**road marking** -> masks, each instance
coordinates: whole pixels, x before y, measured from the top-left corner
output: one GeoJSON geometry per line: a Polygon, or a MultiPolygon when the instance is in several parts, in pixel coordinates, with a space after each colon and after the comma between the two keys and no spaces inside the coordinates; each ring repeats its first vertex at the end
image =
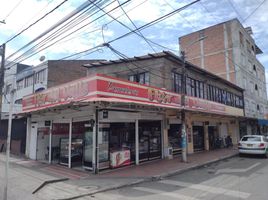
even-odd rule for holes
{"type": "Polygon", "coordinates": [[[215,174],[218,175],[216,174],[225,173],[241,173],[246,172],[256,167],[262,163],[259,162],[257,163],[256,163],[247,168],[242,169],[240,168],[241,169],[237,168],[239,169],[226,168],[217,170],[215,174]]]}
{"type": "Polygon", "coordinates": [[[162,181],[158,181],[161,183],[178,186],[189,188],[191,189],[195,189],[203,191],[210,193],[217,194],[222,194],[233,197],[237,198],[241,198],[245,199],[249,197],[250,195],[250,193],[248,193],[237,191],[221,188],[210,186],[205,185],[201,184],[193,184],[185,182],[170,180],[160,180],[162,181]]]}
{"type": "Polygon", "coordinates": [[[145,192],[156,194],[158,194],[164,196],[172,197],[177,199],[188,200],[199,200],[199,199],[192,197],[184,195],[178,193],[170,192],[165,192],[158,190],[149,188],[141,187],[134,187],[133,189],[140,191],[145,192]]]}

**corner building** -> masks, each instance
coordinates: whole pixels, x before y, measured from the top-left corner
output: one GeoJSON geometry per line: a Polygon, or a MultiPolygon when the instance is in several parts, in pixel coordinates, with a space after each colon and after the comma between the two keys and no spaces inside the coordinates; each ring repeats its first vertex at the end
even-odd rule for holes
{"type": "Polygon", "coordinates": [[[155,159],[161,159],[181,153],[181,109],[186,110],[187,147],[188,153],[207,150],[212,150],[216,148],[215,143],[216,138],[224,138],[230,135],[235,145],[239,139],[239,120],[243,115],[243,89],[217,76],[190,63],[186,62],[186,71],[187,75],[186,82],[187,93],[185,99],[185,107],[181,103],[182,73],[182,60],[177,56],[169,52],[162,52],[123,60],[105,61],[97,62],[85,65],[88,71],[88,77],[45,90],[37,94],[24,97],[23,102],[23,114],[28,115],[27,146],[30,158],[50,162],[58,162],[69,167],[80,166],[97,171],[101,169],[112,168],[149,161],[155,159]],[[217,93],[210,92],[212,87],[233,98],[224,98],[217,93]]]}

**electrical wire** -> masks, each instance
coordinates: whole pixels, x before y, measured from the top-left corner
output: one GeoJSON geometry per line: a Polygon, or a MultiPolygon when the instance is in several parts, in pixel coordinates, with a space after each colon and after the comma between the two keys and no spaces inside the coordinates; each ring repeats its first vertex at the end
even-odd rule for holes
{"type": "Polygon", "coordinates": [[[22,50],[26,48],[31,45],[31,44],[35,42],[46,35],[47,34],[54,30],[61,25],[74,16],[78,13],[81,12],[89,6],[89,4],[87,3],[85,3],[80,6],[76,10],[72,12],[68,15],[62,19],[45,31],[40,34],[35,38],[28,43],[12,54],[6,59],[10,59],[13,56],[20,52],[22,50]]]}
{"type": "Polygon", "coordinates": [[[243,19],[242,23],[243,23],[249,19],[262,5],[267,1],[265,0],[263,0],[250,14],[245,18],[243,19]]]}
{"type": "MultiPolygon", "coordinates": [[[[48,42],[47,38],[44,39],[40,42],[42,42],[40,47],[40,43],[36,45],[30,49],[25,52],[24,53],[24,54],[20,56],[20,57],[15,60],[16,62],[20,61],[19,62],[23,61],[32,56],[49,47],[53,45],[59,41],[74,33],[76,31],[80,30],[81,28],[80,26],[79,28],[72,32],[67,35],[64,36],[56,41],[55,40],[52,44],[48,44],[48,42]],[[30,56],[29,54],[32,52],[32,53],[30,56]],[[41,48],[42,47],[44,48],[41,48]],[[26,56],[27,55],[29,56],[26,56]]],[[[35,39],[24,46],[23,48],[25,48],[35,41],[36,40],[41,36],[38,36],[37,39],[35,39]]],[[[91,24],[93,21],[90,22],[83,26],[84,28],[87,25],[91,24]]],[[[53,36],[54,33],[51,33],[53,34],[47,37],[49,37],[53,36]]],[[[100,17],[94,20],[95,21],[100,18],[100,17]]],[[[100,16],[102,17],[105,15],[100,16]]],[[[58,32],[57,34],[59,34],[58,32]]],[[[60,33],[61,35],[61,32],[60,33]]]]}
{"type": "Polygon", "coordinates": [[[46,5],[39,10],[31,17],[30,18],[27,22],[22,25],[21,28],[16,31],[17,32],[19,32],[27,26],[25,25],[31,24],[29,23],[36,20],[33,19],[40,15],[41,11],[44,11],[53,1],[54,0],[49,0],[51,1],[48,1],[46,5]]]}
{"type": "MultiPolygon", "coordinates": [[[[109,41],[109,42],[106,43],[109,44],[120,39],[125,37],[132,33],[132,32],[136,30],[133,30],[114,39],[109,41]]],[[[199,1],[195,1],[195,2],[190,3],[192,4],[187,4],[187,5],[175,10],[177,12],[182,10],[185,9],[191,5],[192,5],[197,2],[199,1]]],[[[142,27],[144,27],[148,24],[152,24],[151,23],[156,21],[158,19],[154,20],[148,23],[143,26],[142,27]]],[[[102,44],[100,44],[94,47],[100,47],[104,45],[102,44]]],[[[145,1],[138,5],[139,6],[140,4],[141,6],[144,2],[148,1],[147,0],[145,1]]],[[[165,16],[160,17],[161,19],[166,16],[168,15],[163,15],[165,16]]],[[[79,54],[80,52],[79,53],[75,53],[75,55],[79,54]]],[[[113,21],[108,22],[110,23],[113,21]]],[[[135,7],[134,8],[138,7],[137,6],[135,7]]],[[[139,28],[138,29],[142,28],[141,27],[139,28]]],[[[174,13],[173,11],[172,13],[174,13]]]]}
{"type": "MultiPolygon", "coordinates": [[[[118,5],[119,4],[121,9],[125,15],[131,23],[135,28],[136,29],[138,29],[138,28],[133,21],[129,16],[125,10],[124,9],[122,5],[121,7],[119,0],[117,0],[118,5]]],[[[142,33],[139,29],[138,31],[139,34],[137,35],[139,36],[143,39],[144,39],[145,42],[149,45],[152,50],[156,53],[155,49],[153,47],[148,40],[142,33]]]]}
{"type": "Polygon", "coordinates": [[[112,43],[123,38],[132,34],[140,30],[142,30],[154,25],[166,19],[183,10],[196,3],[200,1],[201,0],[196,0],[192,2],[171,12],[160,17],[148,23],[144,24],[144,25],[139,27],[139,28],[122,35],[121,36],[114,39],[109,42],[110,43],[112,43]]]}
{"type": "Polygon", "coordinates": [[[37,20],[33,23],[29,25],[29,26],[22,30],[18,33],[16,34],[5,42],[6,44],[14,39],[30,28],[42,20],[50,14],[52,13],[60,7],[69,0],[65,0],[62,2],[50,11],[37,20]]]}
{"type": "MultiPolygon", "coordinates": [[[[252,78],[258,81],[259,81],[258,78],[257,78],[251,74],[251,73],[244,69],[245,68],[234,61],[234,60],[227,55],[226,56],[225,52],[219,52],[223,54],[225,58],[227,58],[230,62],[231,60],[231,63],[235,66],[239,67],[239,70],[244,71],[246,73],[252,78]]],[[[220,23],[218,21],[214,15],[212,15],[212,13],[208,11],[208,9],[203,5],[201,1],[200,2],[200,3],[205,10],[218,22],[216,23],[220,23]]],[[[212,43],[214,47],[216,47],[214,43],[212,43]]],[[[237,71],[236,69],[235,71],[237,71]]]]}
{"type": "MultiPolygon", "coordinates": [[[[120,59],[126,62],[131,64],[137,68],[135,69],[140,69],[144,71],[147,71],[145,67],[142,67],[138,65],[134,62],[128,57],[124,54],[117,50],[113,48],[110,44],[107,43],[103,45],[108,48],[113,52],[122,58],[120,59]]],[[[154,73],[152,72],[153,70],[158,71],[161,73],[164,71],[160,70],[159,70],[155,68],[150,68],[148,67],[146,68],[151,70],[150,73],[151,74],[157,77],[159,77],[163,79],[171,79],[166,77],[165,77],[154,73]]],[[[133,69],[128,67],[128,68],[131,72],[135,73],[135,71],[133,69]]]]}
{"type": "Polygon", "coordinates": [[[243,19],[243,18],[238,11],[235,6],[232,2],[231,0],[227,0],[230,5],[232,8],[236,13],[241,20],[243,19]]]}
{"type": "Polygon", "coordinates": [[[7,23],[6,22],[6,20],[15,10],[22,2],[24,0],[20,0],[11,10],[3,20],[3,22],[7,23]]]}
{"type": "MultiPolygon", "coordinates": [[[[149,0],[145,0],[143,1],[129,10],[129,11],[132,10],[133,10],[142,5],[147,1],[149,0]]],[[[20,60],[16,59],[17,62],[20,62],[26,60],[26,59],[21,60],[23,59],[20,60]]],[[[106,25],[107,25],[113,22],[114,20],[109,21],[111,22],[106,23],[106,25]]],[[[32,54],[32,56],[40,52],[41,51],[37,52],[34,54],[32,54]]],[[[25,47],[31,44],[29,44],[28,42],[28,44],[23,47],[25,47]]],[[[122,16],[123,16],[123,14],[119,16],[118,17],[118,18],[122,16]]],[[[48,45],[47,49],[49,47],[48,45]]],[[[14,59],[13,63],[15,61],[14,59]]],[[[32,43],[31,41],[30,43],[32,43]]],[[[36,46],[35,47],[36,49],[36,46]]]]}
{"type": "MultiPolygon", "coordinates": [[[[154,20],[138,28],[139,30],[143,29],[148,28],[148,27],[160,22],[182,10],[183,10],[192,5],[196,3],[201,0],[195,0],[197,1],[193,1],[193,2],[186,5],[178,9],[176,9],[176,10],[154,20]]],[[[136,31],[138,30],[134,30],[120,36],[119,37],[112,40],[107,43],[111,43],[118,40],[123,38],[131,34],[135,31],[136,31]]],[[[96,46],[95,47],[95,48],[100,46],[102,45],[98,45],[96,46]]],[[[83,51],[84,52],[79,52],[81,53],[85,52],[83,51]]],[[[24,60],[27,59],[26,57],[24,60]]]]}

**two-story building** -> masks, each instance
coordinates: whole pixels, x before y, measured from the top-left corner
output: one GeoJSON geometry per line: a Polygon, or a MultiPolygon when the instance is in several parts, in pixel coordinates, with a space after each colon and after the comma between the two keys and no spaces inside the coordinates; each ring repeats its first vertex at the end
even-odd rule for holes
{"type": "Polygon", "coordinates": [[[243,89],[205,70],[186,62],[186,87],[185,106],[181,103],[182,79],[182,69],[183,63],[181,58],[169,52],[163,52],[127,59],[97,62],[85,65],[88,71],[88,77],[67,83],[23,98],[23,113],[28,116],[27,135],[27,156],[33,159],[42,160],[50,162],[57,162],[70,166],[79,165],[94,170],[117,167],[130,164],[136,164],[150,160],[164,158],[172,153],[177,154],[181,152],[181,114],[182,108],[186,113],[187,153],[193,153],[198,151],[211,150],[223,146],[224,138],[230,135],[235,145],[239,139],[239,118],[244,116],[243,103],[243,89]],[[217,139],[222,142],[220,146],[215,145],[217,139]]]}

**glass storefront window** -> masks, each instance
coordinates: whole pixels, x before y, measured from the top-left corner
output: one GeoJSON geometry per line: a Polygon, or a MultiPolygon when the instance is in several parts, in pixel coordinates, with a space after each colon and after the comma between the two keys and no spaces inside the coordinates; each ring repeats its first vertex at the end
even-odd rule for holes
{"type": "Polygon", "coordinates": [[[169,146],[173,148],[173,154],[177,154],[181,152],[181,124],[170,124],[170,129],[169,127],[168,134],[169,146]]]}

